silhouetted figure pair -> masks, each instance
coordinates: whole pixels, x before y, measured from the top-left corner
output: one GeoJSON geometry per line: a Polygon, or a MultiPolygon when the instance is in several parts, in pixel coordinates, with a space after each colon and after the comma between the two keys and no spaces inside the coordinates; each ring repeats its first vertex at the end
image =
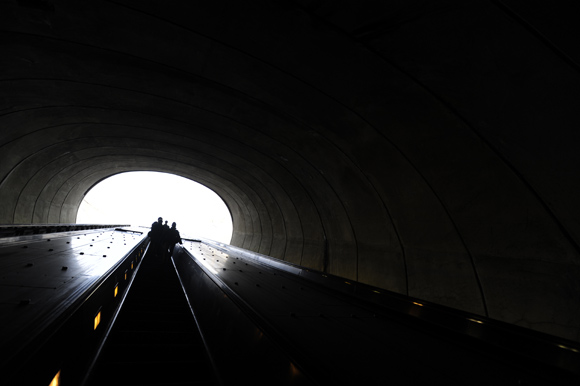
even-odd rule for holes
{"type": "Polygon", "coordinates": [[[163,218],[159,217],[157,222],[154,222],[148,235],[151,239],[151,249],[156,256],[165,257],[169,250],[169,256],[171,256],[173,252],[175,244],[178,243],[182,244],[182,241],[179,232],[176,228],[176,224],[174,221],[171,228],[167,225],[168,221],[163,224],[163,218]]]}

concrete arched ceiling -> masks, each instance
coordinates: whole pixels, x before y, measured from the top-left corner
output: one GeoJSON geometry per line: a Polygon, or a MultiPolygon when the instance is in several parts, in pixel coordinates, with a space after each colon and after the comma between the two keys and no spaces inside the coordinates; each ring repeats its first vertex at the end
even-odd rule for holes
{"type": "Polygon", "coordinates": [[[3,2],[0,8],[0,223],[75,222],[77,208],[87,190],[103,178],[127,170],[150,170],[174,173],[202,183],[217,192],[229,206],[234,222],[233,244],[285,260],[408,295],[577,340],[580,329],[580,248],[578,152],[580,77],[565,10],[547,13],[522,1],[472,2],[245,1],[175,2],[122,0],[89,2],[26,0],[3,2]]]}

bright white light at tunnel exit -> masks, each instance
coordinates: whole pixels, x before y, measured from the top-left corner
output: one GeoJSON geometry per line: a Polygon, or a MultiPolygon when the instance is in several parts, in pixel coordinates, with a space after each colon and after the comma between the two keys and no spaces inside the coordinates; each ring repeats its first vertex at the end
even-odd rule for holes
{"type": "Polygon", "coordinates": [[[193,238],[203,237],[226,243],[231,242],[232,230],[232,219],[226,205],[216,193],[204,186],[191,180],[171,174],[154,172],[127,172],[112,176],[95,185],[86,195],[79,208],[76,222],[84,224],[126,224],[149,227],[160,217],[168,221],[169,227],[174,221],[182,237],[193,238]]]}

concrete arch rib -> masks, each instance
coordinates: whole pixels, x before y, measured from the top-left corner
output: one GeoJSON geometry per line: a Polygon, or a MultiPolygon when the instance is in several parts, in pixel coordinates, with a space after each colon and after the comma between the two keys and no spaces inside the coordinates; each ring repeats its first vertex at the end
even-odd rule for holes
{"type": "MultiPolygon", "coordinates": [[[[149,144],[145,149],[144,151],[147,152],[147,147],[149,150],[153,150],[153,146],[156,145],[160,145],[157,143],[151,143],[148,140],[149,144]]],[[[118,142],[119,138],[125,140],[121,137],[117,137],[117,138],[113,140],[114,145],[112,146],[118,146],[118,142]]],[[[47,162],[52,163],[53,163],[59,160],[52,160],[50,153],[48,156],[47,162]]],[[[76,153],[72,153],[67,156],[71,157],[78,157],[80,156],[76,153]]],[[[269,188],[267,189],[272,189],[272,187],[276,185],[274,184],[269,184],[269,188]]],[[[89,138],[88,141],[91,142],[96,138],[89,138]]],[[[78,138],[74,140],[77,142],[81,140],[82,139],[78,138]]],[[[283,220],[276,223],[283,224],[284,224],[283,220]]],[[[33,142],[38,142],[34,139],[34,138],[30,140],[33,142]]],[[[64,146],[68,149],[70,149],[70,146],[64,146]]],[[[184,154],[185,157],[188,157],[188,154],[184,154]]],[[[199,152],[194,153],[199,155],[199,152]]],[[[272,201],[271,198],[270,200],[266,200],[268,201],[272,201]]],[[[275,204],[278,201],[274,201],[275,204]]],[[[279,187],[277,190],[280,191],[279,187]]],[[[154,151],[158,151],[158,148],[157,150],[154,151]]],[[[84,157],[83,155],[81,158],[84,157]]],[[[175,151],[175,149],[172,150],[175,151]]],[[[196,158],[198,157],[193,157],[196,158]]],[[[263,175],[266,176],[268,175],[263,175]]]]}
{"type": "MultiPolygon", "coordinates": [[[[154,168],[153,169],[157,168],[159,163],[165,163],[171,160],[169,159],[164,159],[158,156],[159,154],[155,157],[152,158],[150,153],[147,152],[151,150],[151,148],[147,149],[144,149],[142,157],[150,159],[149,164],[149,169],[154,168]]],[[[270,221],[275,222],[279,225],[285,223],[285,221],[277,221],[275,217],[269,220],[270,215],[269,215],[261,221],[270,221]]],[[[127,157],[131,158],[136,156],[135,150],[137,149],[133,148],[129,151],[125,150],[121,152],[128,153],[127,157]]],[[[271,206],[279,202],[270,198],[265,201],[270,202],[269,206],[271,206]],[[273,200],[274,204],[271,204],[273,200]]],[[[67,166],[64,171],[59,170],[59,174],[60,173],[70,172],[71,166],[67,166]]],[[[83,159],[87,157],[86,155],[81,157],[80,155],[75,153],[74,155],[75,159],[79,157],[83,159]]],[[[246,236],[254,234],[253,232],[249,232],[243,231],[245,232],[240,232],[246,236]]],[[[48,174],[43,171],[36,173],[42,176],[46,176],[48,174]]],[[[234,185],[242,186],[246,184],[239,182],[234,185]]],[[[94,157],[90,158],[84,162],[91,162],[94,157]]],[[[196,178],[192,177],[188,175],[191,179],[199,179],[199,177],[195,176],[196,178]]],[[[290,215],[290,219],[292,217],[291,213],[286,213],[286,217],[290,215]]],[[[50,184],[54,184],[57,181],[53,179],[50,184]]],[[[192,159],[185,161],[190,163],[194,160],[192,159]]],[[[261,237],[266,236],[263,231],[261,237]]],[[[255,235],[259,235],[260,233],[256,231],[255,235]]],[[[230,177],[230,180],[235,181],[235,179],[230,177]]],[[[85,152],[90,150],[84,149],[85,152]]],[[[115,150],[118,152],[120,149],[115,150]]],[[[104,154],[102,157],[106,157],[104,154]]],[[[271,236],[267,237],[271,239],[271,236]]],[[[52,206],[54,207],[54,202],[52,206]]],[[[278,211],[280,210],[278,207],[278,211]]],[[[119,161],[122,162],[123,160],[119,161]]],[[[70,156],[73,157],[73,155],[70,156]]],[[[266,195],[269,196],[269,194],[266,195]]]]}
{"type": "MultiPolygon", "coordinates": [[[[112,109],[105,109],[106,111],[110,111],[112,109]]],[[[233,147],[231,148],[234,149],[237,147],[235,146],[233,147]]],[[[273,173],[274,176],[277,173],[273,173]]],[[[294,245],[293,248],[294,249],[296,249],[294,245]]],[[[317,253],[317,255],[320,254],[322,253],[317,253]]],[[[96,108],[92,107],[90,107],[94,109],[96,108]]],[[[285,155],[288,157],[288,156],[286,153],[285,155]]],[[[229,142],[224,142],[227,143],[231,143],[229,142]]],[[[224,137],[220,138],[223,139],[223,138],[224,137]]],[[[238,151],[239,153],[239,148],[238,151]]],[[[301,172],[303,171],[302,169],[301,172]]],[[[84,108],[86,108],[85,106],[84,108]]],[[[89,122],[88,124],[90,124],[89,122]]],[[[294,158],[293,156],[292,158],[294,158]]],[[[314,231],[313,233],[315,233],[314,231]]],[[[296,261],[295,259],[294,261],[296,261]]]]}
{"type": "Polygon", "coordinates": [[[202,169],[186,165],[174,165],[168,160],[163,167],[151,165],[151,160],[146,157],[136,157],[132,160],[122,159],[112,162],[110,157],[102,157],[101,163],[97,162],[89,165],[76,175],[66,178],[57,189],[53,192],[52,211],[51,215],[55,217],[60,216],[61,220],[72,215],[76,215],[76,209],[82,200],[86,186],[90,182],[111,176],[120,172],[133,171],[152,171],[167,172],[194,180],[214,190],[226,203],[235,222],[236,231],[254,234],[254,230],[257,226],[256,221],[260,220],[255,213],[256,209],[241,190],[235,191],[231,189],[237,185],[222,186],[223,181],[204,174],[202,169]]]}
{"type": "MultiPolygon", "coordinates": [[[[116,171],[123,170],[128,167],[135,168],[135,164],[141,165],[138,169],[145,170],[153,170],[174,173],[199,182],[207,186],[209,182],[229,181],[223,175],[219,176],[215,174],[215,168],[205,169],[203,164],[194,165],[176,161],[170,158],[163,158],[159,155],[152,157],[145,153],[140,155],[134,150],[131,154],[121,155],[97,155],[72,164],[61,170],[50,181],[52,189],[43,188],[44,192],[39,198],[47,196],[52,211],[50,216],[59,216],[59,220],[69,219],[76,214],[76,209],[81,201],[75,201],[75,197],[87,190],[83,183],[76,182],[83,179],[85,174],[111,165],[116,165],[116,171]]],[[[270,233],[261,224],[271,220],[267,210],[263,209],[264,205],[260,200],[259,196],[254,193],[250,196],[244,193],[244,189],[251,191],[248,186],[239,180],[231,178],[229,184],[237,188],[236,201],[228,203],[230,207],[236,208],[245,207],[244,216],[236,216],[235,210],[232,214],[242,229],[248,229],[247,234],[257,235],[261,238],[271,238],[270,233]]],[[[216,191],[221,197],[223,189],[216,185],[216,191]]],[[[37,206],[45,206],[46,208],[47,204],[37,206]]],[[[230,192],[229,197],[234,193],[230,192]]]]}
{"type": "MultiPolygon", "coordinates": [[[[330,235],[331,244],[331,248],[336,256],[335,262],[331,270],[334,274],[345,275],[354,278],[358,278],[357,267],[359,258],[357,251],[357,238],[353,233],[353,225],[348,218],[348,213],[343,210],[343,220],[335,221],[338,214],[335,209],[332,215],[326,215],[329,228],[334,235],[330,235]],[[336,228],[340,225],[340,229],[336,228]]],[[[337,194],[336,190],[331,189],[329,194],[324,197],[332,196],[337,198],[333,201],[340,206],[342,201],[337,194]]],[[[368,232],[362,231],[358,237],[365,238],[368,232]]],[[[348,200],[351,206],[356,206],[357,200],[348,200]]],[[[370,210],[366,212],[370,215],[376,215],[377,211],[370,210]]],[[[374,247],[369,250],[368,255],[374,255],[375,248],[374,247]]],[[[370,227],[367,231],[374,231],[377,227],[370,227]]],[[[359,222],[358,226],[362,226],[368,222],[359,222]]],[[[317,186],[313,191],[318,192],[321,188],[317,186]]],[[[370,246],[375,243],[372,242],[368,243],[362,243],[370,246]]],[[[38,79],[31,79],[31,81],[38,81],[38,79]]],[[[396,284],[393,288],[399,288],[396,284]]],[[[325,201],[323,197],[321,201],[325,201]]],[[[92,86],[99,86],[94,84],[92,86]]]]}

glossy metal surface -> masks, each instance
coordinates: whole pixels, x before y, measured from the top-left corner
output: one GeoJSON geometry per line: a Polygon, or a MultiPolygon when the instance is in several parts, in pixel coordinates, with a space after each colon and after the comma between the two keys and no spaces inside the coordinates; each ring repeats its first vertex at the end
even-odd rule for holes
{"type": "MultiPolygon", "coordinates": [[[[396,310],[349,295],[348,290],[340,291],[321,284],[325,278],[318,280],[305,280],[302,269],[296,266],[280,269],[283,262],[275,261],[268,266],[266,256],[250,256],[251,252],[203,243],[187,242],[184,246],[212,281],[253,320],[260,331],[283,346],[296,360],[296,364],[319,381],[372,383],[378,381],[393,384],[429,384],[516,385],[520,384],[539,385],[564,384],[578,378],[578,372],[573,372],[579,356],[573,345],[568,347],[557,343],[541,346],[536,338],[534,347],[550,347],[563,353],[563,362],[558,364],[541,361],[547,353],[518,353],[518,347],[499,347],[487,341],[487,333],[496,334],[498,326],[489,329],[484,321],[461,314],[446,316],[455,323],[463,323],[463,328],[455,331],[421,319],[423,313],[449,312],[449,309],[427,310],[428,304],[411,299],[407,301],[406,310],[396,310]]],[[[524,330],[503,331],[505,338],[524,330]]],[[[355,283],[342,280],[343,286],[354,287],[355,283]]],[[[516,337],[511,342],[522,341],[522,337],[516,337]]],[[[534,340],[528,336],[524,341],[534,340]]]]}
{"type": "MultiPolygon", "coordinates": [[[[90,230],[50,234],[39,236],[22,236],[16,241],[0,243],[0,364],[2,368],[22,351],[31,349],[30,344],[41,334],[46,334],[45,330],[54,328],[52,324],[89,296],[112,270],[116,268],[131,251],[145,239],[146,235],[137,232],[111,229],[109,230],[90,230]]],[[[85,318],[92,323],[99,306],[92,311],[85,318]]],[[[81,331],[87,326],[74,326],[81,331]]],[[[31,346],[40,345],[38,341],[31,346]]],[[[113,298],[113,287],[110,292],[113,298]]],[[[21,364],[19,358],[16,364],[21,364]]],[[[40,347],[33,347],[34,351],[40,347]]]]}
{"type": "Polygon", "coordinates": [[[52,233],[71,232],[84,230],[107,229],[111,229],[127,227],[127,225],[99,224],[71,224],[56,223],[52,224],[20,224],[0,225],[0,242],[6,241],[2,239],[29,235],[48,234],[52,233]]]}
{"type": "MultiPolygon", "coordinates": [[[[265,334],[262,328],[257,323],[255,313],[251,312],[237,299],[235,294],[219,284],[212,275],[206,275],[205,270],[210,266],[203,267],[181,248],[177,247],[173,257],[178,274],[208,352],[217,370],[224,385],[250,384],[255,385],[312,385],[318,383],[297,365],[296,358],[286,347],[282,347],[276,340],[265,334]]],[[[192,372],[192,381],[195,380],[195,372],[192,372]]],[[[185,242],[186,247],[191,243],[185,242]]]]}
{"type": "Polygon", "coordinates": [[[446,330],[462,339],[475,339],[483,344],[513,353],[561,370],[580,376],[580,344],[564,339],[478,315],[385,290],[299,266],[264,255],[233,246],[207,239],[202,239],[203,243],[217,250],[258,264],[276,268],[299,277],[309,282],[341,293],[365,303],[373,304],[434,327],[446,330]]]}

